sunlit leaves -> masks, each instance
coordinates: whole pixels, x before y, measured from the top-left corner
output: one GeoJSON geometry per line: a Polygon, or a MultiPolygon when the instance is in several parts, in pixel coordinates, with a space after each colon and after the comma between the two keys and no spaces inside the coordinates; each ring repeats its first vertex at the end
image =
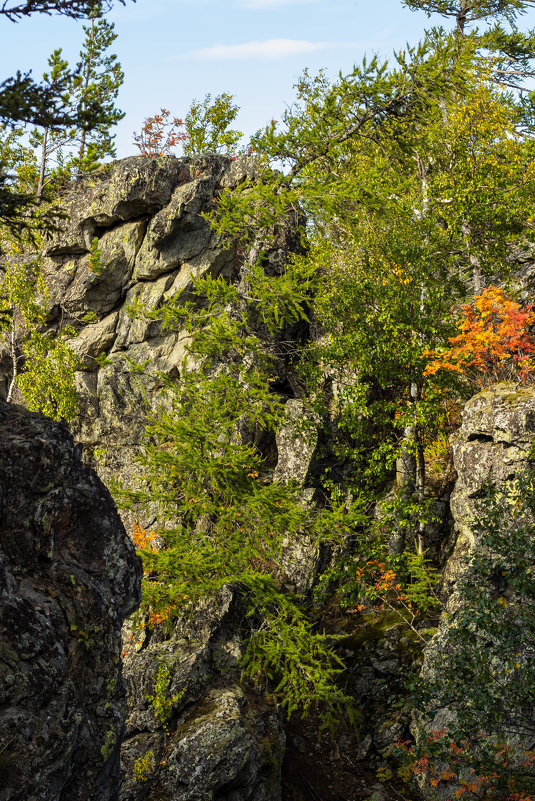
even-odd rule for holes
{"type": "Polygon", "coordinates": [[[431,355],[435,357],[426,369],[426,375],[432,375],[441,370],[452,371],[471,376],[480,381],[505,380],[517,377],[525,379],[535,370],[533,355],[535,351],[535,338],[530,330],[535,320],[535,314],[531,306],[524,307],[508,298],[504,290],[491,285],[470,303],[462,306],[462,316],[458,326],[461,333],[449,339],[450,347],[431,355]]]}
{"type": "Polygon", "coordinates": [[[170,155],[175,147],[187,138],[187,134],[181,130],[184,124],[182,120],[176,117],[172,117],[169,110],[162,108],[160,112],[145,119],[140,132],[133,135],[134,144],[140,151],[139,155],[151,157],[166,155],[170,155]]]}

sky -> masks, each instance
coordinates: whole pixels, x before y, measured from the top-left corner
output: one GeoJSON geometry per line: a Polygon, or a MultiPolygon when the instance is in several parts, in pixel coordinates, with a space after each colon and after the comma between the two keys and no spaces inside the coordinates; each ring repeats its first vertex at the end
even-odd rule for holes
{"type": "MultiPolygon", "coordinates": [[[[408,11],[399,0],[136,0],[126,0],[125,5],[117,3],[107,19],[114,23],[118,37],[113,46],[126,76],[116,104],[127,114],[117,127],[117,156],[121,157],[136,154],[132,132],[140,130],[143,120],[165,107],[176,117],[184,117],[192,100],[227,92],[231,93],[240,109],[235,125],[247,138],[272,119],[278,119],[286,106],[291,105],[294,95],[293,86],[306,67],[314,74],[323,68],[332,79],[340,72],[346,73],[367,53],[390,58],[393,51],[420,40],[425,27],[442,21],[437,15],[430,22],[424,13],[408,11]]],[[[74,65],[83,39],[82,22],[37,14],[16,24],[0,19],[0,80],[19,70],[31,70],[37,80],[45,70],[47,58],[55,48],[61,47],[65,56],[74,65]]],[[[535,8],[523,17],[523,26],[535,27],[535,8]]]]}

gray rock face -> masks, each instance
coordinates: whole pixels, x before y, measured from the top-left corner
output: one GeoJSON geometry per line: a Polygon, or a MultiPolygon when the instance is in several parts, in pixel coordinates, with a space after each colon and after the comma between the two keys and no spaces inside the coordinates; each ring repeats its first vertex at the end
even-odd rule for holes
{"type": "MultiPolygon", "coordinates": [[[[84,445],[84,455],[106,483],[119,477],[128,484],[136,484],[135,458],[144,430],[147,412],[161,387],[161,374],[178,377],[186,346],[184,333],[163,330],[160,322],[134,318],[130,309],[135,303],[150,311],[192,286],[192,277],[207,274],[237,279],[240,264],[234,247],[222,242],[202,215],[212,210],[220,192],[255,176],[256,161],[252,156],[233,160],[219,155],[180,159],[131,157],[102,168],[84,180],[80,188],[64,202],[68,218],[64,228],[49,241],[44,262],[44,273],[51,292],[49,324],[52,331],[66,321],[78,331],[70,344],[81,360],[77,381],[83,412],[73,427],[75,438],[84,445]],[[143,366],[137,377],[127,368],[132,362],[143,366]],[[93,246],[97,240],[99,257],[93,246]]],[[[288,245],[282,235],[266,256],[278,264],[288,245]]],[[[139,523],[150,525],[153,517],[150,511],[139,523]]],[[[125,515],[125,524],[131,528],[134,516],[125,515]]]]}
{"type": "Polygon", "coordinates": [[[141,567],[122,525],[110,495],[92,470],[83,465],[66,427],[0,401],[0,744],[0,798],[5,801],[111,801],[116,798],[120,779],[119,754],[126,710],[120,660],[122,623],[139,603],[141,567]]]}
{"type": "MultiPolygon", "coordinates": [[[[194,275],[220,275],[239,284],[242,258],[213,232],[202,215],[213,208],[220,192],[255,176],[256,159],[249,157],[233,160],[219,155],[177,160],[173,158],[128,158],[93,175],[65,202],[69,218],[65,229],[49,243],[44,269],[51,292],[49,319],[51,329],[68,320],[79,332],[70,342],[82,361],[77,380],[83,409],[73,428],[87,460],[106,483],[116,478],[133,487],[140,478],[135,459],[144,432],[147,410],[158,400],[162,373],[174,379],[179,376],[187,342],[184,332],[165,331],[159,322],[132,317],[129,307],[137,303],[152,311],[191,287],[194,275]],[[143,366],[136,375],[127,366],[132,362],[143,366]],[[95,237],[100,257],[95,269],[95,237]]],[[[128,686],[128,720],[122,759],[126,778],[120,801],[279,801],[284,738],[281,713],[272,700],[241,685],[238,664],[247,627],[234,588],[227,588],[216,601],[199,605],[192,617],[176,624],[171,632],[158,629],[136,645],[125,628],[124,670],[128,686]],[[151,698],[158,694],[158,676],[165,678],[169,719],[163,720],[151,698]]],[[[313,455],[315,441],[296,460],[291,457],[293,434],[289,429],[279,441],[279,466],[276,480],[305,480],[313,455]]],[[[263,243],[267,270],[274,275],[283,268],[293,235],[291,230],[275,232],[272,243],[263,243]]],[[[302,562],[295,579],[307,586],[316,569],[316,552],[306,542],[299,546],[290,543],[284,571],[291,574],[296,546],[302,562]]],[[[151,508],[124,515],[125,525],[130,532],[135,518],[144,528],[153,524],[154,512],[151,508]]],[[[297,403],[295,421],[301,413],[297,403]]]]}
{"type": "Polygon", "coordinates": [[[139,652],[127,648],[124,664],[128,687],[130,714],[127,723],[127,734],[123,747],[123,763],[127,778],[121,793],[121,801],[156,801],[163,798],[175,801],[192,801],[196,799],[217,799],[221,801],[280,801],[280,775],[284,741],[280,712],[272,700],[240,686],[238,663],[244,648],[239,632],[242,616],[236,592],[233,587],[225,587],[217,600],[198,604],[192,619],[177,622],[170,634],[157,630],[139,652]],[[172,700],[164,720],[153,700],[157,694],[156,680],[163,668],[167,686],[166,696],[172,700]]]}
{"type": "Polygon", "coordinates": [[[445,569],[444,578],[451,586],[475,543],[472,531],[475,511],[475,502],[481,495],[486,485],[499,488],[504,481],[514,478],[517,472],[525,468],[535,433],[535,390],[532,386],[523,387],[513,384],[504,383],[494,385],[472,398],[464,408],[461,427],[453,443],[454,461],[458,476],[450,504],[457,534],[454,552],[445,569]]]}
{"type": "MultiPolygon", "coordinates": [[[[520,387],[511,383],[495,384],[472,398],[464,408],[461,427],[453,442],[454,460],[458,478],[450,500],[456,533],[456,545],[444,571],[444,585],[448,592],[446,608],[449,616],[443,617],[438,630],[424,650],[423,675],[435,680],[440,677],[435,666],[441,666],[441,655],[451,652],[452,646],[448,636],[448,626],[455,625],[455,613],[465,608],[455,585],[470,556],[479,548],[486,548],[485,543],[479,541],[474,530],[477,513],[477,504],[481,503],[489,486],[499,490],[527,467],[531,456],[535,427],[535,388],[531,386],[520,387]]],[[[431,731],[447,730],[455,719],[455,708],[435,708],[433,720],[423,721],[419,719],[413,728],[417,739],[431,731]]],[[[426,798],[448,801],[455,796],[457,786],[442,781],[438,790],[428,785],[422,774],[421,788],[426,798]]],[[[493,579],[490,575],[485,579],[488,587],[493,579]]]]}

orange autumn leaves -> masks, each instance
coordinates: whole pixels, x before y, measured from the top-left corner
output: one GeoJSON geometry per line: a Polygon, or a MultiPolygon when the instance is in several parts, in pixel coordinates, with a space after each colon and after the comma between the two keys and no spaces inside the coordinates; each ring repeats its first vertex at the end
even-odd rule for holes
{"type": "MultiPolygon", "coordinates": [[[[374,600],[379,600],[384,608],[386,598],[393,598],[399,603],[404,605],[408,598],[398,580],[394,571],[378,560],[369,560],[363,567],[356,567],[355,574],[358,581],[367,585],[374,600]]],[[[354,611],[359,612],[366,610],[369,607],[365,604],[359,604],[354,611]]]]}
{"type": "Polygon", "coordinates": [[[152,551],[156,550],[156,543],[157,535],[153,529],[149,532],[139,526],[137,522],[134,522],[133,532],[132,537],[136,550],[145,550],[152,551]]]}
{"type": "Polygon", "coordinates": [[[462,306],[462,316],[459,322],[460,333],[449,340],[450,348],[440,351],[426,351],[424,355],[432,358],[425,371],[425,375],[434,375],[440,370],[448,370],[481,380],[483,376],[492,380],[527,379],[535,370],[535,336],[529,331],[535,322],[533,305],[523,306],[509,299],[503,290],[491,285],[470,303],[462,306]]]}
{"type": "MultiPolygon", "coordinates": [[[[136,522],[134,522],[132,537],[136,550],[142,558],[144,563],[143,568],[144,575],[147,576],[149,572],[143,558],[144,553],[155,553],[158,549],[158,536],[154,530],[148,532],[144,529],[136,522]]],[[[160,611],[150,610],[147,621],[140,624],[140,628],[144,628],[146,624],[151,628],[161,623],[170,621],[177,610],[177,606],[165,607],[160,611]]],[[[182,600],[188,600],[188,595],[182,594],[182,600]]]]}

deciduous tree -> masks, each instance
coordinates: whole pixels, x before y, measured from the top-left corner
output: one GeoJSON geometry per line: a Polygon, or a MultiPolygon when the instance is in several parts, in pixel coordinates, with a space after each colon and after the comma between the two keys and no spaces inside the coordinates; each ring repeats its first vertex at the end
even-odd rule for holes
{"type": "Polygon", "coordinates": [[[184,124],[182,120],[176,117],[171,117],[170,110],[162,109],[159,113],[145,119],[139,134],[134,132],[133,139],[135,145],[139,150],[141,156],[153,157],[163,155],[170,155],[175,147],[176,147],[187,138],[186,132],[182,130],[184,124]]]}
{"type": "Polygon", "coordinates": [[[203,101],[193,101],[186,115],[184,124],[187,137],[184,146],[184,153],[189,156],[205,153],[216,153],[233,154],[242,136],[241,132],[230,129],[230,125],[234,122],[239,110],[238,106],[233,103],[233,96],[228,93],[223,93],[212,99],[211,94],[206,95],[203,101]]]}

